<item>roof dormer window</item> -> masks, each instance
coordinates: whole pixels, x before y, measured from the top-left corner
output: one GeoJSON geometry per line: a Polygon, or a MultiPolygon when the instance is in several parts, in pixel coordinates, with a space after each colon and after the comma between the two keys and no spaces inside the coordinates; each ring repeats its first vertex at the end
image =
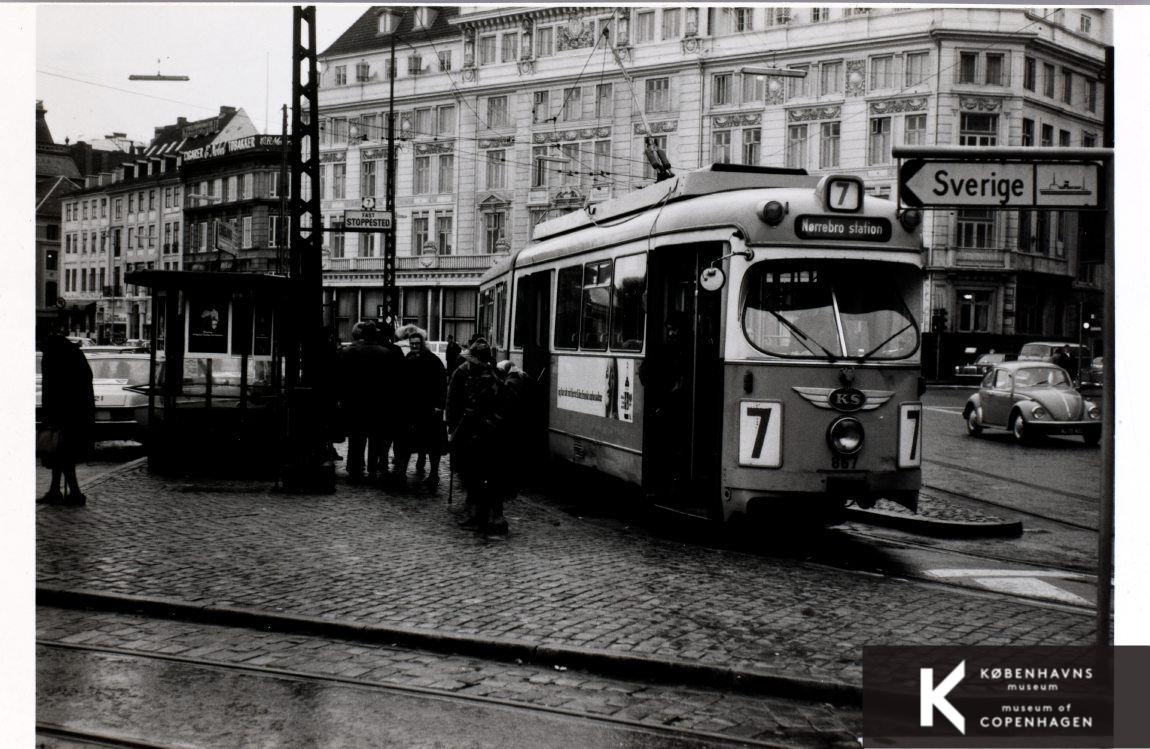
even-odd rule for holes
{"type": "Polygon", "coordinates": [[[414,22],[415,29],[429,29],[434,22],[437,16],[437,11],[431,7],[421,6],[415,9],[414,22]]]}
{"type": "Polygon", "coordinates": [[[399,24],[400,17],[398,13],[385,10],[381,12],[378,18],[378,33],[388,35],[394,33],[399,24]]]}

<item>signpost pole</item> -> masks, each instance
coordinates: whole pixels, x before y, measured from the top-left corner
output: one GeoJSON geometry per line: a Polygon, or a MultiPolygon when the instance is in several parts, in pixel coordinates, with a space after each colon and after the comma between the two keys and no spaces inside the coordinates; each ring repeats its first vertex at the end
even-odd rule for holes
{"type": "Polygon", "coordinates": [[[395,175],[396,169],[395,146],[395,120],[394,95],[396,37],[394,31],[391,35],[389,71],[389,101],[387,137],[386,210],[392,217],[392,227],[384,232],[384,275],[385,321],[394,328],[396,320],[397,295],[395,271],[396,259],[396,249],[394,220],[395,202],[395,175]]]}

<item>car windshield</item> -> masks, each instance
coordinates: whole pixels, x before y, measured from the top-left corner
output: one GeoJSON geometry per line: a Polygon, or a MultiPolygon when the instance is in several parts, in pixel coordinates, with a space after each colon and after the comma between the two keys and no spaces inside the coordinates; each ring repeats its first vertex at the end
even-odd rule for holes
{"type": "Polygon", "coordinates": [[[1005,354],[997,353],[989,353],[983,355],[979,358],[978,363],[990,364],[991,363],[1000,363],[1005,361],[1005,354]]]}
{"type": "Polygon", "coordinates": [[[121,380],[133,384],[147,383],[149,379],[149,361],[145,359],[128,359],[111,357],[89,358],[89,363],[95,380],[121,380]]]}
{"type": "Polygon", "coordinates": [[[1016,370],[1014,378],[1015,387],[1038,388],[1070,388],[1071,386],[1066,372],[1058,367],[1034,367],[1016,370]]]}
{"type": "Polygon", "coordinates": [[[747,340],[762,352],[778,356],[793,357],[904,359],[915,353],[919,340],[918,326],[904,301],[904,295],[914,292],[914,270],[895,265],[874,263],[801,261],[771,262],[757,263],[748,271],[743,289],[742,320],[747,340]]]}

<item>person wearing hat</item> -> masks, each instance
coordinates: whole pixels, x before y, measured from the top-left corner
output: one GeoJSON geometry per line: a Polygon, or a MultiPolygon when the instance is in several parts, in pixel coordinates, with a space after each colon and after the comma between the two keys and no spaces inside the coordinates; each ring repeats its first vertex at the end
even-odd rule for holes
{"type": "Polygon", "coordinates": [[[404,382],[402,392],[406,418],[397,441],[395,470],[398,475],[405,475],[412,452],[417,453],[417,474],[422,474],[425,461],[430,464],[430,470],[424,483],[427,488],[433,490],[438,488],[440,459],[444,437],[444,410],[447,380],[445,368],[439,357],[426,348],[424,331],[417,328],[408,333],[409,351],[404,360],[404,382]]]}
{"type": "Polygon", "coordinates": [[[474,528],[493,536],[505,536],[509,529],[503,513],[503,494],[499,485],[499,461],[507,426],[504,385],[493,364],[491,348],[485,338],[477,337],[462,355],[462,361],[451,377],[447,400],[447,419],[451,442],[452,468],[459,473],[466,493],[465,512],[461,525],[474,528]]]}
{"type": "Polygon", "coordinates": [[[340,380],[342,387],[339,404],[343,422],[347,430],[348,448],[346,467],[350,482],[355,483],[362,481],[364,470],[364,449],[368,449],[368,468],[377,464],[381,440],[380,428],[385,419],[384,406],[385,402],[377,393],[378,384],[387,376],[389,353],[376,341],[377,331],[374,321],[359,321],[352,329],[352,344],[343,351],[340,358],[340,380]]]}

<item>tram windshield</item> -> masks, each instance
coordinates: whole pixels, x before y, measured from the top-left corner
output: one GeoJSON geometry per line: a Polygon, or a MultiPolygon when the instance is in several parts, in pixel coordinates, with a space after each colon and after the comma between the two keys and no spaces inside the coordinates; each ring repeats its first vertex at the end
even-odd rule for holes
{"type": "Polygon", "coordinates": [[[891,360],[908,358],[918,349],[919,327],[903,299],[917,288],[918,270],[899,265],[876,263],[810,261],[759,262],[749,269],[745,280],[741,318],[748,341],[764,353],[778,356],[891,360]]]}

